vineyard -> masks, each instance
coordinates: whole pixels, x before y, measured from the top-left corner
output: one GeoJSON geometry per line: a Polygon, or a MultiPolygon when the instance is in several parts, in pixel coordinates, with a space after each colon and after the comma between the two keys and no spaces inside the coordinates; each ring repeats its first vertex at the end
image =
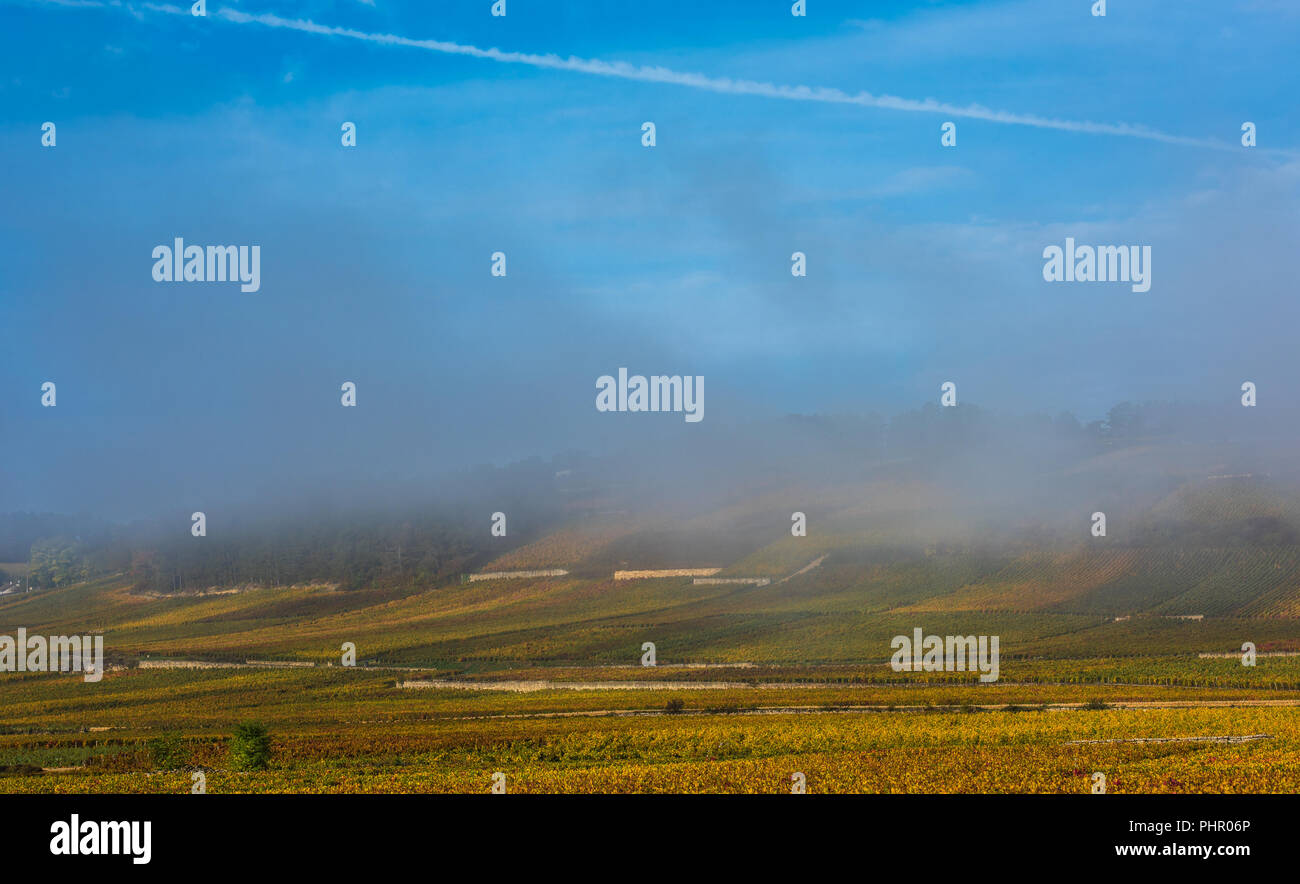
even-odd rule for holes
{"type": "MultiPolygon", "coordinates": [[[[809,536],[793,537],[780,485],[690,518],[579,521],[475,561],[475,571],[563,569],[567,574],[463,582],[457,575],[346,586],[321,579],[273,586],[251,582],[158,593],[121,573],[0,599],[0,635],[22,627],[45,634],[104,633],[108,671],[97,685],[67,675],[7,672],[0,676],[0,791],[185,791],[193,769],[205,770],[210,791],[485,791],[498,770],[514,792],[782,792],[802,772],[811,792],[1086,792],[1094,771],[1105,771],[1111,792],[1294,791],[1300,784],[1300,657],[1300,609],[1300,544],[1288,533],[1298,510],[1291,495],[1243,484],[1194,482],[1135,491],[1112,511],[1118,536],[1098,539],[1059,523],[996,529],[1007,509],[962,507],[941,483],[891,479],[828,488],[807,506],[809,536]],[[1000,637],[1000,677],[985,685],[975,672],[894,671],[891,640],[919,628],[932,635],[1000,637]],[[235,728],[256,718],[271,730],[273,763],[263,771],[234,770],[226,760],[235,728]],[[726,576],[767,576],[769,585],[694,584],[689,576],[615,580],[613,572],[706,567],[726,576]],[[640,665],[646,642],[655,644],[657,666],[640,665]],[[345,642],[356,647],[356,667],[341,666],[345,642]],[[1246,642],[1261,654],[1251,667],[1239,658],[1246,642]]],[[[1104,455],[1075,478],[1089,484],[1107,463],[1157,457],[1141,450],[1104,455]]]]}
{"type": "Polygon", "coordinates": [[[1293,792],[1300,788],[1300,716],[1295,707],[1212,709],[954,711],[803,715],[662,715],[634,718],[587,717],[558,719],[378,721],[358,719],[345,729],[284,728],[274,737],[271,768],[254,772],[232,771],[226,757],[226,737],[202,733],[181,735],[175,766],[159,765],[148,737],[127,735],[110,739],[5,737],[0,740],[0,763],[74,769],[38,775],[0,775],[0,791],[55,792],[73,791],[188,792],[191,767],[204,770],[210,792],[487,792],[494,772],[504,772],[510,792],[789,792],[792,773],[804,773],[810,792],[1003,792],[1088,793],[1093,772],[1105,772],[1109,792],[1293,792]],[[1224,734],[1267,735],[1241,744],[1219,741],[1224,734]]]}

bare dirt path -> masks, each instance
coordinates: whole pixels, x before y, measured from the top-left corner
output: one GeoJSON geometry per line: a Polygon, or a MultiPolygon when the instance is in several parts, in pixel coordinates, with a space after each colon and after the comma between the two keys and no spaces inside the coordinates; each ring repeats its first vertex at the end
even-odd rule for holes
{"type": "MultiPolygon", "coordinates": [[[[723,714],[730,715],[781,715],[798,714],[821,715],[959,712],[968,708],[984,711],[1007,711],[1007,704],[975,704],[971,706],[843,706],[839,707],[807,706],[776,706],[729,710],[722,713],[715,710],[685,710],[671,712],[661,709],[610,709],[561,712],[513,713],[490,713],[439,718],[445,721],[570,718],[579,717],[616,717],[669,716],[692,717],[723,714]]],[[[1175,701],[1119,702],[1108,704],[1108,708],[1127,711],[1174,708],[1257,707],[1300,707],[1300,700],[1191,701],[1175,701]]],[[[1020,706],[1021,714],[1040,708],[1048,712],[1062,712],[1085,709],[1086,703],[1053,703],[1030,707],[1020,706]]],[[[1249,735],[1245,737],[1158,738],[1232,742],[1272,738],[1268,735],[1249,735]]],[[[1127,740],[1109,741],[1074,741],[1075,742],[1123,742],[1127,740]]]]}

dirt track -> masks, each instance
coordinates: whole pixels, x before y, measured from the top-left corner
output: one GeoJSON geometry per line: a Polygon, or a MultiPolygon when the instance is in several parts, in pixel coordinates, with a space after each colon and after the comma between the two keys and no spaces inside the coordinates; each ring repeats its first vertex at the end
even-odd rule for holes
{"type": "MultiPolygon", "coordinates": [[[[608,709],[561,712],[514,713],[491,713],[449,717],[441,720],[497,720],[590,717],[622,717],[667,716],[695,717],[713,715],[810,715],[951,713],[972,709],[982,712],[1007,711],[1007,704],[977,704],[969,706],[844,706],[836,707],[814,706],[789,706],[755,707],[720,712],[716,710],[685,710],[670,712],[663,709],[608,709]]],[[[1300,700],[1242,700],[1238,701],[1157,701],[1108,704],[1108,708],[1129,711],[1172,708],[1257,707],[1300,707],[1300,700]]],[[[1040,708],[1047,712],[1081,711],[1087,705],[1080,703],[1054,703],[1031,707],[1021,706],[1019,714],[1030,714],[1040,708]]],[[[1165,740],[1240,742],[1271,738],[1268,734],[1219,737],[1159,738],[1165,740]]],[[[1075,742],[1126,742],[1131,740],[1075,742]]]]}

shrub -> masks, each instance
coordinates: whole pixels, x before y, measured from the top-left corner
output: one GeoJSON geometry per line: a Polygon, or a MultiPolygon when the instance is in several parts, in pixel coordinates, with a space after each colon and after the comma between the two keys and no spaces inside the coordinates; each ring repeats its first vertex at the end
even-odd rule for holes
{"type": "Polygon", "coordinates": [[[269,733],[264,725],[254,722],[246,722],[238,726],[230,743],[230,759],[233,767],[237,770],[251,771],[265,769],[269,762],[271,751],[269,733]]]}
{"type": "Polygon", "coordinates": [[[1086,702],[1082,708],[1086,710],[1104,710],[1110,708],[1103,700],[1093,698],[1086,702]]]}
{"type": "Polygon", "coordinates": [[[153,764],[158,770],[174,770],[187,765],[189,753],[185,744],[177,733],[171,732],[166,732],[148,741],[147,748],[153,764]]]}
{"type": "Polygon", "coordinates": [[[666,703],[665,712],[668,714],[676,714],[682,712],[684,708],[684,703],[682,699],[678,698],[673,698],[666,703]]]}

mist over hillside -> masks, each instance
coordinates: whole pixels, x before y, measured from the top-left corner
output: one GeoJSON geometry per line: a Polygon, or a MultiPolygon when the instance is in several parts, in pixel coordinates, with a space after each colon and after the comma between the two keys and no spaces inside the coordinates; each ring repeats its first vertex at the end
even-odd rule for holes
{"type": "Polygon", "coordinates": [[[836,559],[882,560],[946,549],[997,552],[1068,550],[1090,542],[1124,547],[1274,547],[1295,545],[1300,534],[1300,485],[1289,457],[1289,426],[1238,406],[1219,410],[1157,403],[1116,405],[1104,420],[1082,425],[1070,415],[1005,416],[969,404],[947,408],[931,403],[887,420],[879,416],[800,416],[736,425],[708,424],[663,434],[647,421],[645,435],[601,456],[578,452],[453,473],[437,481],[340,482],[290,493],[272,483],[260,488],[232,489],[243,502],[193,506],[206,515],[207,536],[193,538],[188,507],[122,525],[91,516],[11,513],[0,518],[0,561],[31,562],[33,587],[61,586],[99,574],[127,573],[141,591],[172,592],[245,584],[266,585],[323,582],[354,589],[372,585],[432,585],[484,567],[564,568],[597,578],[619,568],[710,567],[744,570],[784,544],[796,559],[813,550],[835,550],[836,559]],[[1090,534],[1093,513],[1105,513],[1108,531],[1101,539],[1090,534]],[[804,513],[808,536],[791,538],[792,514],[804,513]],[[500,512],[505,536],[491,530],[500,512]]]}

